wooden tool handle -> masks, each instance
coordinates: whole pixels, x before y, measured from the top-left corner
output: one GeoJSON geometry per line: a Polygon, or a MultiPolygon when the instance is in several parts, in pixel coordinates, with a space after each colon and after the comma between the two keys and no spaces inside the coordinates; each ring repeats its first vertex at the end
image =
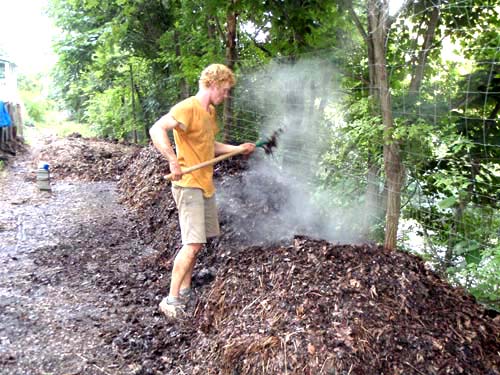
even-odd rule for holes
{"type": "MultiPolygon", "coordinates": [[[[182,168],[182,173],[183,175],[194,171],[207,166],[212,165],[220,161],[227,159],[231,157],[242,153],[247,151],[243,148],[227,153],[226,153],[212,159],[206,161],[187,168],[182,168]]],[[[166,174],[165,179],[170,180],[171,180],[173,174],[171,173],[167,175],[166,174]]]]}

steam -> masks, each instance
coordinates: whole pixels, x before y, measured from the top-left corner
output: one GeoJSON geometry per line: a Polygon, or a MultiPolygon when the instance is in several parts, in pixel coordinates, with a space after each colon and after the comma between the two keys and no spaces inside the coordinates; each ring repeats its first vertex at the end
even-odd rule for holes
{"type": "Polygon", "coordinates": [[[319,189],[317,178],[321,168],[321,161],[329,147],[329,142],[335,129],[342,121],[342,116],[328,119],[325,113],[332,110],[340,98],[334,81],[338,75],[331,65],[319,60],[309,60],[288,64],[273,64],[247,77],[238,85],[244,85],[244,107],[262,116],[261,137],[266,138],[279,128],[283,130],[278,139],[278,145],[272,157],[265,156],[261,149],[252,155],[250,170],[235,180],[223,184],[218,189],[220,210],[236,217],[244,216],[247,220],[239,222],[242,230],[251,230],[251,237],[256,243],[274,242],[291,238],[295,235],[305,235],[330,241],[346,243],[358,241],[363,238],[368,223],[366,205],[361,198],[359,204],[340,207],[338,203],[345,192],[335,187],[323,191],[319,189]]]}

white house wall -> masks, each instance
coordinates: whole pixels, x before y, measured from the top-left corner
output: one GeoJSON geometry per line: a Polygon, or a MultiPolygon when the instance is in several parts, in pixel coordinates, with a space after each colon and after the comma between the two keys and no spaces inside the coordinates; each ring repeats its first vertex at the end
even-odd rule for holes
{"type": "Polygon", "coordinates": [[[20,96],[18,91],[17,82],[17,78],[16,65],[6,60],[0,59],[0,64],[5,64],[5,77],[0,79],[0,101],[13,103],[14,104],[20,104],[21,102],[20,96]]]}

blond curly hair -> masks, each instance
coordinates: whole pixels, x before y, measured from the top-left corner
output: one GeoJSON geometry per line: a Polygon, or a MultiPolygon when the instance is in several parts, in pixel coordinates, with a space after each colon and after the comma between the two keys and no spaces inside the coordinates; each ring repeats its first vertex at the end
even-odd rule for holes
{"type": "Polygon", "coordinates": [[[212,84],[214,84],[218,87],[222,86],[225,83],[229,83],[231,87],[235,85],[236,81],[234,74],[231,69],[226,66],[222,64],[211,64],[204,69],[201,74],[199,81],[200,86],[207,88],[212,84]]]}

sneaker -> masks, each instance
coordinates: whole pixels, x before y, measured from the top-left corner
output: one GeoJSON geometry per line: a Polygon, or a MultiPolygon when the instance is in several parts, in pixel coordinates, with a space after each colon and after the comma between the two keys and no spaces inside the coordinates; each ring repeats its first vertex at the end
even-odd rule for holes
{"type": "Polygon", "coordinates": [[[179,298],[171,297],[166,297],[160,302],[159,307],[160,311],[166,316],[172,318],[181,318],[185,316],[185,305],[183,301],[179,298]]]}
{"type": "Polygon", "coordinates": [[[192,292],[191,288],[185,288],[179,290],[179,298],[184,304],[188,304],[192,296],[192,292]]]}

